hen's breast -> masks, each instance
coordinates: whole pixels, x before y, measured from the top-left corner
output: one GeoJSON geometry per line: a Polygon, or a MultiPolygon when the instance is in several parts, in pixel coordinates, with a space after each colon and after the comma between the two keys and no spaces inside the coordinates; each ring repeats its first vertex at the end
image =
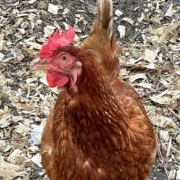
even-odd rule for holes
{"type": "MultiPolygon", "coordinates": [[[[154,162],[156,150],[156,142],[154,132],[151,124],[146,114],[143,106],[138,95],[131,86],[116,78],[113,83],[115,99],[117,99],[120,110],[123,115],[117,117],[117,114],[113,114],[113,109],[117,110],[113,103],[108,105],[102,100],[94,99],[87,96],[82,96],[81,99],[75,100],[70,104],[68,112],[72,129],[72,146],[76,147],[77,151],[81,151],[84,158],[82,166],[84,173],[91,172],[88,176],[89,179],[97,177],[103,179],[107,179],[112,180],[116,179],[125,180],[123,179],[145,180],[149,173],[154,162]]],[[[78,153],[75,156],[79,157],[78,153]]]]}
{"type": "Polygon", "coordinates": [[[115,79],[112,83],[113,94],[104,94],[91,96],[86,93],[79,93],[78,89],[74,88],[70,92],[66,91],[62,92],[58,98],[55,108],[52,129],[53,144],[54,144],[51,161],[52,161],[53,172],[55,180],[115,180],[115,179],[122,180],[128,179],[131,180],[144,180],[147,178],[155,159],[156,145],[155,135],[150,122],[146,115],[144,108],[137,93],[128,85],[121,80],[115,79]]]}

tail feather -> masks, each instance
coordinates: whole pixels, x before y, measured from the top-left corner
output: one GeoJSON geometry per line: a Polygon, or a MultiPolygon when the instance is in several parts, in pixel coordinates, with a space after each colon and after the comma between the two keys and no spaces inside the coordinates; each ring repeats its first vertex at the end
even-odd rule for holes
{"type": "Polygon", "coordinates": [[[114,32],[113,23],[113,8],[112,1],[110,0],[97,0],[98,13],[95,22],[87,39],[81,44],[81,48],[82,48],[90,52],[94,57],[107,71],[113,78],[117,76],[118,76],[120,68],[119,64],[119,60],[118,58],[121,53],[121,49],[119,45],[117,44],[114,32]]]}
{"type": "Polygon", "coordinates": [[[96,22],[98,21],[102,23],[102,27],[106,30],[109,35],[109,37],[111,37],[114,31],[113,30],[113,8],[112,1],[108,0],[98,0],[97,3],[98,10],[98,14],[96,22]]]}

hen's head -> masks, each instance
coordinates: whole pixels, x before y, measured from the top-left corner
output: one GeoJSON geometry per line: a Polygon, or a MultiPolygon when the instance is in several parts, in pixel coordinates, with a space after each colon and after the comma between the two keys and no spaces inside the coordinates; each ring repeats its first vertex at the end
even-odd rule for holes
{"type": "Polygon", "coordinates": [[[68,31],[60,33],[59,29],[50,37],[48,39],[47,43],[43,44],[43,45],[39,53],[39,57],[40,59],[37,63],[33,65],[32,69],[37,70],[47,70],[47,74],[46,78],[48,83],[50,87],[57,87],[55,86],[61,87],[70,82],[71,87],[73,87],[77,79],[77,77],[80,72],[80,64],[76,59],[75,57],[70,55],[67,51],[63,51],[63,47],[64,48],[71,44],[74,40],[75,32],[73,28],[71,26],[68,31]]]}

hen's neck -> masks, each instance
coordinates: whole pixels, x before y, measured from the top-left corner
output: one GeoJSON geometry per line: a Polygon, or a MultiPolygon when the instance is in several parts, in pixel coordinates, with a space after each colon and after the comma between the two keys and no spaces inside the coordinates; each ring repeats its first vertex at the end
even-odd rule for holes
{"type": "Polygon", "coordinates": [[[99,128],[102,126],[106,127],[107,126],[109,130],[106,132],[113,131],[116,133],[122,133],[122,136],[127,134],[127,119],[125,114],[119,104],[117,98],[113,92],[113,88],[110,82],[111,80],[107,73],[91,55],[85,52],[81,52],[76,54],[77,59],[81,61],[82,65],[82,73],[77,83],[78,90],[78,94],[76,97],[78,101],[75,112],[77,117],[76,122],[82,119],[86,119],[86,123],[90,123],[95,128],[99,126],[99,128]],[[83,111],[78,114],[77,111],[83,111]]]}

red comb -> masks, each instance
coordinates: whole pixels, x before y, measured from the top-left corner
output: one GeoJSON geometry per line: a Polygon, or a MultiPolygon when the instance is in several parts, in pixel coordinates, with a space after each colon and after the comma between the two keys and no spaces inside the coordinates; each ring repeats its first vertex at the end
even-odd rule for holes
{"type": "Polygon", "coordinates": [[[53,54],[53,52],[59,48],[64,47],[68,45],[74,41],[75,31],[72,27],[68,27],[70,28],[66,31],[64,31],[60,33],[59,29],[57,30],[56,31],[53,35],[49,37],[47,43],[43,44],[41,49],[39,53],[39,56],[41,59],[49,57],[53,54]]]}

